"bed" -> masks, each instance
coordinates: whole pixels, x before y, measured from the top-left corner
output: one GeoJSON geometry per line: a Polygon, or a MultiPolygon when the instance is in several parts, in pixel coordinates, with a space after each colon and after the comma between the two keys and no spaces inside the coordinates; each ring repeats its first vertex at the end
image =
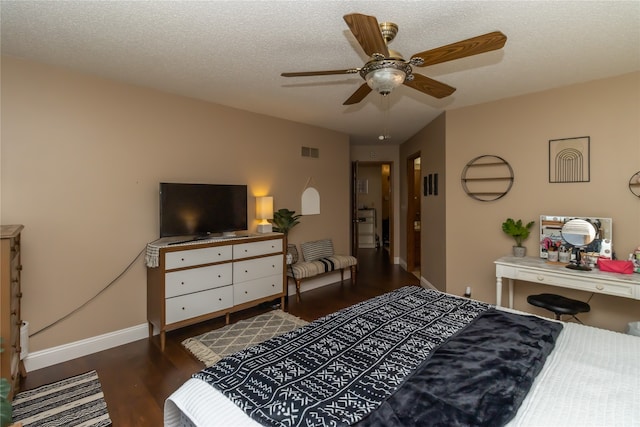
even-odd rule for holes
{"type": "Polygon", "coordinates": [[[547,426],[628,426],[640,424],[640,338],[571,323],[563,323],[502,309],[480,302],[414,286],[407,286],[326,316],[298,329],[226,357],[216,364],[195,374],[165,401],[165,426],[328,426],[332,425],[383,426],[471,425],[547,426]]]}

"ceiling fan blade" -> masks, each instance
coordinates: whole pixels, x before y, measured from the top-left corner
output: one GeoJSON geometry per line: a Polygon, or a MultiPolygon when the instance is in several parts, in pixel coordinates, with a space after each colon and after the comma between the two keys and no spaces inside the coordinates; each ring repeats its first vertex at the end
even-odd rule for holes
{"type": "Polygon", "coordinates": [[[376,53],[379,54],[384,55],[385,58],[389,57],[389,53],[387,45],[383,37],[376,17],[360,14],[347,14],[343,18],[367,55],[371,57],[376,53]]]}
{"type": "Polygon", "coordinates": [[[413,73],[414,79],[410,81],[405,80],[404,85],[411,87],[426,94],[439,99],[446,97],[452,94],[456,89],[450,86],[420,74],[413,73]]]}
{"type": "Polygon", "coordinates": [[[422,52],[414,54],[411,59],[420,58],[424,60],[424,63],[415,65],[422,67],[462,58],[502,48],[505,45],[507,38],[503,33],[496,31],[468,39],[422,52]]]}
{"type": "Polygon", "coordinates": [[[372,90],[367,83],[363,83],[342,105],[352,105],[358,103],[364,99],[372,90]]]}
{"type": "Polygon", "coordinates": [[[320,71],[298,72],[293,72],[281,73],[281,76],[286,77],[296,77],[311,76],[328,75],[351,74],[355,74],[359,72],[359,69],[351,68],[353,69],[335,70],[320,71]]]}

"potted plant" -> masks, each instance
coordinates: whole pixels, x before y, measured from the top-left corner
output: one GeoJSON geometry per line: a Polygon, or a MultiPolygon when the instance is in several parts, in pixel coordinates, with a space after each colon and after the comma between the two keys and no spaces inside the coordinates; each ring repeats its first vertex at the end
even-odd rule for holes
{"type": "Polygon", "coordinates": [[[273,225],[273,231],[282,233],[287,237],[289,232],[295,225],[299,224],[299,218],[303,215],[295,215],[295,211],[284,208],[274,212],[273,217],[270,221],[273,225]]]}
{"type": "Polygon", "coordinates": [[[513,248],[513,255],[520,257],[524,257],[526,254],[526,247],[522,247],[522,242],[528,238],[530,234],[530,230],[534,224],[534,220],[524,225],[521,219],[515,221],[511,218],[507,218],[502,224],[502,230],[507,234],[511,236],[515,239],[516,244],[513,248]]]}
{"type": "Polygon", "coordinates": [[[298,258],[298,254],[295,245],[287,244],[289,231],[299,223],[300,214],[296,215],[295,211],[284,208],[274,212],[273,217],[270,221],[273,225],[273,232],[280,232],[284,234],[284,241],[287,249],[286,260],[286,264],[293,264],[297,262],[298,258]]]}

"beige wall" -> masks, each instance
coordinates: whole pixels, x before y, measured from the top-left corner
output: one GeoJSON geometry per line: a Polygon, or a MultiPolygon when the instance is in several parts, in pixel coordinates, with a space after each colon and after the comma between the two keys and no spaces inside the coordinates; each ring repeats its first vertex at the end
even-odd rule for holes
{"type": "MultiPolygon", "coordinates": [[[[2,57],[1,223],[24,223],[23,244],[23,314],[33,333],[80,306],[111,282],[158,234],[158,185],[159,181],[249,184],[249,229],[255,230],[253,195],[273,194],[276,209],[284,207],[300,212],[300,195],[309,178],[321,195],[321,214],[302,218],[301,224],[290,233],[290,241],[296,243],[331,236],[338,252],[349,253],[349,190],[350,174],[348,137],[344,134],[115,82],[13,58],[2,57]],[[301,158],[300,146],[320,148],[320,159],[301,158]]],[[[122,278],[80,312],[30,340],[30,350],[35,351],[146,323],[146,270],[140,258],[122,278]]]]}
{"type": "MultiPolygon", "coordinates": [[[[446,175],[445,149],[446,145],[446,114],[443,113],[405,143],[401,147],[402,168],[401,173],[403,177],[407,176],[407,159],[417,152],[421,153],[420,183],[424,184],[424,177],[430,174],[438,173],[438,195],[424,196],[424,190],[421,185],[421,194],[419,198],[421,205],[421,229],[420,274],[422,280],[442,291],[447,291],[446,254],[447,243],[446,238],[446,209],[447,193],[445,185],[446,175]]],[[[406,231],[407,223],[407,189],[403,186],[402,199],[401,229],[406,231]]],[[[401,245],[402,251],[402,256],[406,261],[406,233],[403,233],[401,245]]]]}
{"type": "MultiPolygon", "coordinates": [[[[640,202],[628,189],[629,178],[640,169],[640,72],[547,91],[476,106],[448,111],[446,123],[446,139],[447,197],[446,228],[447,292],[462,295],[467,284],[473,287],[473,298],[495,303],[495,272],[493,261],[498,257],[509,254],[513,240],[501,231],[501,223],[508,217],[537,221],[531,236],[525,243],[529,254],[535,256],[538,250],[539,216],[543,214],[611,217],[613,221],[613,238],[614,250],[620,258],[626,259],[627,254],[640,244],[640,202]],[[460,183],[460,174],[466,163],[475,157],[484,154],[498,155],[511,163],[515,176],[513,188],[505,197],[493,202],[478,202],[464,193],[460,183]],[[548,140],[581,136],[591,136],[591,181],[584,183],[552,184],[548,182],[548,140]]],[[[640,301],[596,295],[590,300],[592,312],[581,317],[587,324],[622,331],[630,320],[640,320],[640,301]]],[[[516,308],[539,313],[528,305],[525,298],[529,294],[554,289],[519,281],[516,286],[516,308]]],[[[555,289],[564,295],[587,301],[591,294],[567,289],[555,289]]]]}

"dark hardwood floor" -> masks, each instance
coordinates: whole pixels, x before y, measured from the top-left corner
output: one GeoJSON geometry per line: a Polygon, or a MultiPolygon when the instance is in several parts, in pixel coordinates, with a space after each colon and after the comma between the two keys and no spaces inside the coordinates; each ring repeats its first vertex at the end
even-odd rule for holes
{"type": "MultiPolygon", "coordinates": [[[[165,399],[193,374],[203,368],[203,364],[193,357],[180,343],[185,339],[224,326],[224,317],[167,333],[165,352],[159,349],[159,336],[138,341],[28,373],[21,386],[22,391],[96,369],[100,379],[110,415],[115,427],[163,426],[163,407],[165,399]]],[[[309,321],[361,301],[409,284],[419,284],[418,279],[398,266],[390,264],[387,251],[380,249],[361,249],[358,254],[359,262],[357,284],[353,287],[348,280],[303,293],[299,303],[294,296],[289,297],[287,310],[292,314],[309,321]]],[[[271,309],[271,305],[265,305],[233,314],[230,322],[254,316],[271,309]]]]}

